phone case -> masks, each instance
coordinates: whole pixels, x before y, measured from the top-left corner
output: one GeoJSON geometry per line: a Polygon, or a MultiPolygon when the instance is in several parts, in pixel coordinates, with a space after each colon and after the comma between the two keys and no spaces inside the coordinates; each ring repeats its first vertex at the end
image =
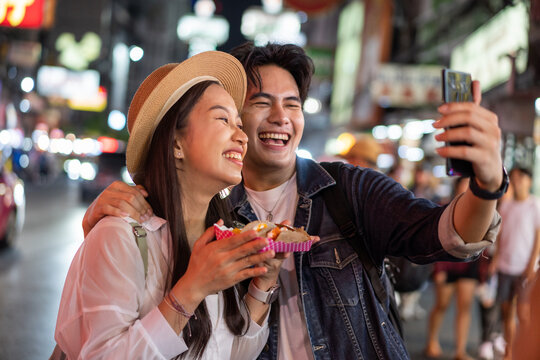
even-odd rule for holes
{"type": "MultiPolygon", "coordinates": [[[[442,69],[442,86],[443,102],[460,102],[473,101],[472,88],[472,79],[470,74],[447,69],[442,69]]],[[[469,161],[451,158],[446,158],[446,171],[449,176],[469,176],[474,175],[472,165],[469,161]]],[[[469,145],[467,142],[450,142],[449,145],[469,145]]]]}

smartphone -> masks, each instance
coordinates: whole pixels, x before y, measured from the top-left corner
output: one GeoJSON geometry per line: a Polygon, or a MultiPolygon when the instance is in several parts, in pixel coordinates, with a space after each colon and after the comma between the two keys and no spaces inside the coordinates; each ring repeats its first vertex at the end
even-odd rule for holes
{"type": "MultiPolygon", "coordinates": [[[[450,102],[473,102],[472,85],[472,79],[470,74],[449,69],[442,69],[442,88],[443,100],[445,103],[450,102]]],[[[474,174],[471,162],[465,160],[450,158],[446,158],[446,171],[449,176],[470,176],[474,174]]],[[[467,142],[450,142],[446,145],[469,145],[467,142]]]]}

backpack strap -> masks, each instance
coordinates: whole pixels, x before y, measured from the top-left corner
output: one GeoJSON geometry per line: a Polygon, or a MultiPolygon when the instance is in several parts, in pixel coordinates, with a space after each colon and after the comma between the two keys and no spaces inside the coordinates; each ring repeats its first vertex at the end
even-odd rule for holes
{"type": "Polygon", "coordinates": [[[364,268],[368,274],[370,281],[377,298],[385,310],[389,315],[390,319],[402,337],[403,336],[398,309],[394,297],[388,295],[387,289],[383,281],[383,270],[382,266],[377,266],[370,253],[367,248],[363,231],[356,226],[352,218],[353,210],[350,203],[345,196],[340,179],[340,170],[343,163],[337,162],[321,162],[320,165],[336,180],[336,185],[326,188],[321,192],[326,206],[332,218],[338,227],[341,233],[353,248],[357,254],[364,268]],[[390,304],[389,308],[387,303],[390,304]]]}
{"type": "MultiPolygon", "coordinates": [[[[139,223],[135,222],[131,222],[130,224],[134,233],[136,242],[142,257],[144,267],[145,279],[147,274],[148,268],[148,249],[146,235],[146,231],[139,223]]],[[[56,345],[49,359],[50,360],[66,360],[67,356],[58,345],[56,345]]]]}
{"type": "Polygon", "coordinates": [[[135,236],[135,239],[141,255],[143,261],[145,277],[145,279],[148,271],[148,249],[146,235],[147,235],[146,231],[139,223],[135,222],[131,222],[132,229],[135,236]]]}

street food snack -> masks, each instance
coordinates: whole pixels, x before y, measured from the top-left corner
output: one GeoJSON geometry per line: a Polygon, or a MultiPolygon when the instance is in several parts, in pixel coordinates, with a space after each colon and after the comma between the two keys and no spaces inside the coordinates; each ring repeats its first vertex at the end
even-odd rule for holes
{"type": "Polygon", "coordinates": [[[260,237],[265,237],[269,239],[269,245],[261,251],[266,251],[272,249],[276,252],[285,252],[308,251],[313,243],[312,237],[302,228],[297,228],[287,225],[277,224],[267,221],[254,221],[249,223],[241,229],[237,228],[230,228],[214,224],[217,240],[226,238],[244,231],[255,230],[260,237]]]}
{"type": "Polygon", "coordinates": [[[255,230],[259,236],[269,238],[275,241],[287,243],[299,243],[312,240],[309,234],[305,231],[303,227],[297,228],[287,225],[281,224],[277,224],[267,221],[254,221],[247,224],[242,230],[242,232],[250,230],[255,230]]]}

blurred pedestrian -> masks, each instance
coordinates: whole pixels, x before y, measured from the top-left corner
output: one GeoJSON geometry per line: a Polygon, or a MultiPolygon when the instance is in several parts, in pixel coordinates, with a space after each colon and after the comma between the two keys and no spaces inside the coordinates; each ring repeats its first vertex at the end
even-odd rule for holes
{"type": "Polygon", "coordinates": [[[528,286],[526,298],[524,299],[528,304],[530,311],[529,316],[523,319],[523,321],[518,328],[514,343],[512,347],[513,351],[513,358],[520,360],[536,360],[540,359],[540,276],[537,271],[535,278],[528,286]]]}
{"type": "Polygon", "coordinates": [[[501,305],[502,313],[504,339],[506,343],[505,359],[512,359],[512,346],[514,339],[516,327],[516,314],[521,324],[530,316],[529,304],[522,299],[525,286],[531,282],[538,267],[538,259],[540,251],[540,200],[530,193],[532,185],[532,173],[529,169],[522,167],[515,167],[510,174],[510,180],[512,185],[514,198],[501,203],[499,210],[503,220],[495,252],[490,269],[491,274],[497,271],[498,282],[497,301],[501,305]]]}
{"type": "MultiPolygon", "coordinates": [[[[505,342],[502,335],[500,309],[500,305],[496,300],[498,284],[498,278],[496,273],[490,272],[491,263],[496,247],[494,243],[484,250],[478,261],[479,283],[477,287],[477,297],[478,301],[481,331],[480,344],[478,351],[478,356],[480,360],[492,360],[505,352],[505,342]]],[[[508,190],[506,194],[498,200],[497,208],[499,209],[502,203],[514,198],[512,184],[509,184],[508,190]]]]}
{"type": "MultiPolygon", "coordinates": [[[[473,359],[466,353],[466,348],[471,317],[471,305],[474,298],[478,275],[478,260],[470,262],[457,263],[455,262],[438,262],[434,264],[433,280],[435,291],[435,303],[430,313],[428,327],[428,337],[425,352],[426,356],[434,358],[440,357],[443,353],[439,341],[439,331],[442,325],[445,313],[454,294],[456,295],[456,312],[454,329],[455,345],[455,351],[454,359],[459,360],[468,360],[473,359]]],[[[460,177],[455,180],[454,189],[454,197],[466,191],[469,185],[469,177],[460,177]]]]}
{"type": "Polygon", "coordinates": [[[355,144],[344,154],[340,156],[345,159],[349,163],[355,166],[358,166],[366,168],[378,169],[377,162],[378,157],[382,152],[382,147],[371,135],[365,134],[361,134],[357,136],[355,144]]]}
{"type": "MultiPolygon", "coordinates": [[[[424,279],[421,284],[417,286],[413,290],[399,292],[399,307],[401,316],[404,320],[423,319],[426,315],[426,310],[420,304],[420,299],[428,284],[428,280],[433,268],[433,264],[419,265],[415,264],[407,259],[398,260],[392,259],[392,261],[399,265],[400,269],[399,271],[403,273],[416,273],[418,278],[424,279]]],[[[432,201],[438,203],[440,202],[440,198],[436,193],[435,184],[436,180],[430,167],[426,164],[419,163],[414,170],[413,183],[410,189],[416,197],[424,198],[432,201]]],[[[400,284],[396,284],[396,289],[400,288],[400,284]]],[[[401,281],[407,282],[403,278],[401,281]]]]}

